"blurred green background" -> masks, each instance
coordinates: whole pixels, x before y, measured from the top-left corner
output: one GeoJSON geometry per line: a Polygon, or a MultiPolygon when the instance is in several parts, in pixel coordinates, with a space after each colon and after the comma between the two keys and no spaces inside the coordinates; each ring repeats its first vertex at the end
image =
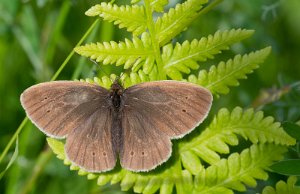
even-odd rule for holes
{"type": "MultiPolygon", "coordinates": [[[[236,106],[247,107],[253,106],[258,109],[263,109],[267,115],[273,116],[279,121],[287,121],[297,122],[300,118],[300,0],[225,0],[210,12],[195,21],[189,29],[179,36],[177,41],[190,40],[211,34],[220,29],[243,28],[256,30],[254,36],[234,46],[217,59],[227,59],[235,54],[258,50],[267,46],[272,46],[272,52],[263,65],[245,80],[241,81],[239,87],[231,88],[230,94],[222,97],[215,102],[215,109],[222,107],[232,108],[236,106]]],[[[36,83],[48,81],[70,53],[77,43],[96,19],[85,16],[84,12],[93,5],[101,2],[90,0],[21,0],[0,0],[0,153],[1,153],[26,115],[21,107],[19,97],[23,90],[36,83]]],[[[28,122],[19,136],[19,155],[15,162],[0,181],[0,193],[12,194],[41,193],[73,193],[121,193],[118,185],[101,187],[97,186],[95,181],[87,180],[86,176],[80,177],[57,159],[48,150],[44,135],[28,122]]],[[[88,60],[75,54],[57,79],[68,80],[98,76],[104,74],[88,60]]],[[[115,28],[112,24],[100,20],[85,41],[90,42],[114,40],[118,41],[131,36],[126,31],[115,28]]],[[[6,166],[14,151],[14,145],[0,165],[0,173],[6,166]]],[[[105,66],[105,72],[115,72],[115,66],[105,66]]],[[[171,0],[170,7],[180,1],[171,0]]],[[[120,0],[116,3],[124,4],[129,2],[120,0]]]]}

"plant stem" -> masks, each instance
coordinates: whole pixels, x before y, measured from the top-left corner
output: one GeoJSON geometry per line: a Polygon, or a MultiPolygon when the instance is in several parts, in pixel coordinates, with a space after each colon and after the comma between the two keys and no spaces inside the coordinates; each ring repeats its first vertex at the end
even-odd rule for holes
{"type": "Polygon", "coordinates": [[[6,146],[0,157],[0,164],[2,160],[3,160],[7,153],[10,148],[15,141],[18,135],[27,122],[29,120],[27,119],[29,118],[25,117],[16,131],[13,136],[10,140],[8,144],[6,146]]]}
{"type": "MultiPolygon", "coordinates": [[[[74,54],[74,50],[72,50],[63,63],[51,79],[51,81],[57,80],[56,79],[64,68],[70,59],[74,54]]],[[[84,35],[79,41],[76,45],[75,47],[79,46],[87,37],[96,25],[98,23],[99,19],[97,19],[90,27],[84,35]]]]}
{"type": "MultiPolygon", "coordinates": [[[[25,117],[12,137],[9,142],[6,146],[0,157],[0,163],[1,163],[3,159],[7,154],[8,151],[25,125],[28,121],[28,119],[29,118],[25,117]]],[[[63,63],[51,79],[51,81],[57,80],[56,79],[64,68],[70,59],[74,54],[74,50],[72,50],[63,63]]],[[[76,45],[77,46],[79,46],[86,38],[92,30],[96,25],[98,23],[99,19],[97,19],[90,27],[84,35],[79,41],[76,45]]]]}
{"type": "Polygon", "coordinates": [[[152,48],[153,48],[156,61],[157,68],[158,72],[158,78],[159,80],[163,80],[166,79],[166,76],[163,70],[163,64],[161,56],[159,42],[157,41],[155,28],[152,16],[152,12],[149,0],[145,0],[144,2],[145,4],[145,8],[147,20],[147,25],[151,39],[152,44],[152,48]]]}
{"type": "Polygon", "coordinates": [[[216,6],[222,2],[224,1],[222,0],[216,0],[214,1],[200,11],[199,10],[198,16],[204,14],[205,14],[215,7],[216,6]]]}
{"type": "Polygon", "coordinates": [[[36,163],[35,164],[34,168],[31,175],[30,176],[27,180],[23,188],[19,190],[21,191],[20,194],[26,194],[31,192],[35,186],[36,181],[39,176],[46,166],[48,162],[51,158],[52,157],[52,153],[50,149],[49,148],[43,152],[39,156],[36,163]]]}

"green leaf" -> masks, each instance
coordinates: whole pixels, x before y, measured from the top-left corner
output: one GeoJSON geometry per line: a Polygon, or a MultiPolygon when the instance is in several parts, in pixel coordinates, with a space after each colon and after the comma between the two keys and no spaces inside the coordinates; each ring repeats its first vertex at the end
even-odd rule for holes
{"type": "Polygon", "coordinates": [[[282,181],[278,181],[276,184],[276,188],[274,188],[270,186],[265,187],[263,190],[262,194],[299,194],[300,192],[300,188],[295,186],[295,185],[297,181],[297,177],[293,176],[292,176],[288,178],[287,182],[282,181]]]}
{"type": "Polygon", "coordinates": [[[129,6],[130,5],[122,6],[118,6],[114,4],[103,2],[102,3],[94,6],[89,9],[85,14],[89,16],[98,16],[98,15],[107,21],[112,22],[120,28],[126,28],[127,31],[131,32],[136,36],[141,34],[145,31],[147,27],[144,9],[142,6],[135,5],[129,6]]]}
{"type": "Polygon", "coordinates": [[[290,176],[293,175],[300,176],[300,159],[290,159],[288,160],[284,160],[274,163],[270,168],[277,173],[290,176]]]}
{"type": "Polygon", "coordinates": [[[153,51],[151,47],[151,43],[149,41],[149,35],[146,33],[144,33],[141,38],[141,39],[137,37],[133,37],[132,41],[128,39],[124,39],[126,41],[117,43],[113,41],[100,43],[93,43],[87,44],[83,46],[75,47],[74,51],[83,56],[88,57],[98,62],[102,62],[105,65],[109,64],[124,65],[124,68],[127,69],[131,68],[132,66],[136,66],[140,63],[144,62],[145,69],[147,66],[147,74],[152,70],[154,64],[153,51]]]}
{"type": "MultiPolygon", "coordinates": [[[[125,88],[127,88],[133,85],[135,85],[139,83],[150,81],[156,81],[156,79],[152,78],[141,70],[137,71],[139,72],[131,72],[130,74],[126,73],[122,74],[122,75],[120,78],[122,85],[125,88]]],[[[102,78],[94,77],[93,79],[87,78],[89,79],[83,79],[79,80],[82,81],[90,83],[94,83],[99,85],[109,90],[114,80],[116,79],[117,75],[113,74],[111,74],[110,77],[106,76],[100,77],[102,78]]]]}
{"type": "Polygon", "coordinates": [[[162,12],[164,11],[164,5],[165,7],[168,3],[168,0],[150,0],[150,5],[153,11],[162,12]]]}
{"type": "Polygon", "coordinates": [[[268,174],[264,171],[273,161],[278,160],[282,158],[282,154],[287,150],[284,147],[272,144],[253,144],[249,149],[245,149],[241,154],[235,153],[231,154],[228,159],[224,159],[202,171],[195,178],[195,188],[194,193],[204,194],[225,193],[233,193],[232,190],[245,191],[246,189],[245,185],[252,187],[256,186],[256,179],[266,180],[268,178],[268,174]]]}
{"type": "Polygon", "coordinates": [[[175,79],[179,76],[173,78],[173,71],[179,71],[178,73],[182,72],[188,74],[191,72],[190,69],[195,70],[199,68],[198,61],[207,61],[205,60],[214,58],[214,55],[221,53],[221,51],[229,49],[229,45],[230,45],[248,37],[253,34],[254,30],[249,30],[233,29],[229,31],[217,31],[214,35],[210,35],[199,40],[194,39],[192,42],[184,41],[183,44],[176,43],[174,49],[171,43],[163,47],[162,57],[165,71],[170,78],[175,79]]]}
{"type": "Polygon", "coordinates": [[[198,15],[199,10],[203,7],[202,5],[208,2],[206,1],[208,0],[188,0],[181,4],[177,4],[175,8],[171,8],[168,13],[163,14],[163,16],[158,18],[155,24],[155,26],[156,36],[160,45],[163,45],[167,43],[177,35],[181,32],[185,30],[190,24],[198,15]]]}
{"type": "MultiPolygon", "coordinates": [[[[274,122],[273,117],[264,117],[261,111],[255,113],[253,109],[248,109],[244,111],[239,107],[237,107],[231,112],[224,108],[220,110],[211,123],[200,135],[187,142],[182,142],[179,146],[179,152],[183,162],[184,167],[189,170],[194,168],[193,165],[198,166],[200,165],[196,162],[190,164],[185,162],[186,152],[191,152],[203,160],[210,164],[214,164],[220,161],[221,157],[220,154],[226,154],[230,153],[229,145],[233,146],[238,144],[239,140],[237,134],[247,140],[249,140],[253,143],[272,143],[282,145],[295,145],[295,139],[286,134],[278,122],[274,122]]],[[[188,153],[189,156],[192,153],[188,153]]]]}
{"type": "MultiPolygon", "coordinates": [[[[207,129],[190,141],[180,143],[178,148],[173,147],[173,154],[181,156],[178,158],[172,157],[171,162],[167,162],[157,169],[147,173],[136,173],[117,167],[113,170],[108,172],[95,174],[86,172],[70,162],[65,155],[63,143],[57,140],[49,138],[47,140],[50,147],[58,158],[62,159],[66,165],[71,165],[70,170],[78,170],[78,175],[85,175],[90,179],[97,179],[97,184],[100,185],[120,183],[122,190],[128,190],[132,188],[135,192],[142,193],[153,193],[159,190],[163,193],[172,193],[175,187],[177,193],[232,193],[232,190],[245,191],[245,185],[254,187],[256,183],[256,179],[267,179],[267,174],[264,170],[275,161],[281,159],[283,154],[286,150],[284,144],[288,144],[289,140],[293,141],[293,139],[288,137],[281,128],[268,117],[264,118],[261,112],[254,114],[252,110],[243,112],[237,107],[231,114],[223,108],[207,129]],[[261,131],[254,133],[259,144],[253,144],[249,149],[245,149],[241,154],[235,153],[229,154],[228,159],[220,157],[217,153],[228,153],[230,148],[225,144],[234,145],[238,144],[238,139],[235,133],[239,134],[243,134],[243,130],[253,133],[250,129],[261,131]],[[206,169],[201,165],[201,159],[205,160],[212,155],[216,155],[219,159],[214,162],[206,169]],[[278,139],[279,134],[282,140],[278,139]],[[272,127],[272,133],[269,131],[272,127]],[[203,157],[208,154],[207,158],[203,157]]],[[[242,136],[246,138],[248,133],[242,136]]]]}
{"type": "Polygon", "coordinates": [[[298,140],[300,140],[300,126],[294,123],[290,122],[284,122],[283,125],[283,127],[287,133],[298,140]]]}
{"type": "Polygon", "coordinates": [[[212,93],[217,95],[220,94],[227,94],[229,91],[229,86],[235,86],[239,85],[238,79],[243,79],[247,78],[246,74],[252,73],[254,69],[258,68],[259,64],[263,62],[270,52],[272,48],[268,47],[263,49],[243,56],[239,55],[235,56],[234,59],[231,59],[226,62],[220,62],[217,66],[213,66],[208,70],[210,71],[202,70],[199,72],[198,79],[194,75],[190,75],[188,79],[191,82],[196,83],[205,87],[209,89],[212,93]]]}
{"type": "Polygon", "coordinates": [[[131,4],[135,4],[140,2],[142,0],[131,0],[131,4]]]}

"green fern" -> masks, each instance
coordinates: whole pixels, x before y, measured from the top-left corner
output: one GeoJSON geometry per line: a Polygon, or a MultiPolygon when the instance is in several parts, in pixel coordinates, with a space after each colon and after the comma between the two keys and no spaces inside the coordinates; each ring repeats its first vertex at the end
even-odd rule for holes
{"type": "Polygon", "coordinates": [[[209,127],[204,130],[202,134],[196,137],[189,142],[181,143],[179,147],[179,151],[183,166],[193,174],[197,173],[203,168],[199,159],[200,158],[210,164],[214,164],[220,161],[221,158],[219,154],[227,154],[231,152],[229,146],[238,145],[239,141],[237,134],[239,135],[255,144],[258,143],[272,143],[282,145],[291,145],[295,144],[295,140],[286,134],[278,122],[274,122],[273,117],[268,117],[264,118],[263,112],[254,113],[253,109],[249,109],[244,112],[239,106],[230,113],[226,108],[220,110],[213,120],[209,127]]]}
{"type": "Polygon", "coordinates": [[[138,70],[139,64],[143,63],[144,70],[147,74],[151,71],[154,65],[154,61],[155,59],[153,55],[154,53],[150,46],[151,46],[149,37],[147,33],[143,33],[141,39],[137,37],[133,37],[132,41],[128,39],[124,39],[126,41],[117,43],[113,41],[100,43],[92,43],[84,46],[76,47],[75,51],[83,56],[89,57],[96,60],[97,62],[101,62],[105,65],[109,64],[124,65],[124,69],[128,69],[132,67],[133,71],[138,70]]]}
{"type": "Polygon", "coordinates": [[[161,17],[158,18],[155,24],[156,40],[157,38],[159,45],[163,45],[167,43],[177,35],[188,27],[195,18],[199,15],[199,11],[203,6],[203,4],[207,3],[207,0],[188,0],[181,4],[177,4],[175,8],[172,8],[166,13],[161,17]]]}
{"type": "Polygon", "coordinates": [[[283,153],[286,149],[284,145],[290,145],[295,143],[295,140],[287,135],[280,126],[279,123],[274,123],[271,117],[264,118],[262,112],[254,113],[252,109],[247,110],[243,112],[241,108],[236,108],[231,112],[222,108],[210,125],[199,135],[190,141],[180,143],[178,149],[173,149],[173,154],[181,157],[173,164],[164,164],[166,166],[162,172],[146,173],[134,173],[124,169],[118,168],[111,172],[104,173],[97,175],[83,171],[66,159],[64,149],[64,144],[57,140],[49,138],[47,139],[50,146],[59,159],[63,159],[65,164],[70,165],[72,170],[78,170],[78,175],[87,175],[89,180],[97,178],[98,185],[104,185],[109,182],[114,183],[121,182],[121,186],[125,191],[133,187],[135,192],[151,193],[159,189],[171,191],[174,185],[178,192],[183,190],[183,193],[195,191],[200,191],[204,193],[214,193],[221,189],[222,193],[231,189],[241,191],[245,190],[245,186],[241,183],[254,187],[256,183],[254,179],[266,179],[268,174],[262,170],[269,166],[273,161],[281,159],[283,153]],[[239,134],[246,139],[256,142],[250,148],[250,150],[246,149],[239,155],[238,153],[229,155],[228,159],[222,159],[217,153],[229,153],[229,145],[238,145],[238,137],[234,134],[239,134]],[[207,181],[216,176],[218,170],[227,174],[218,174],[218,183],[207,181]],[[208,162],[211,166],[206,169],[201,165],[201,160],[208,162]],[[190,187],[190,182],[195,182],[196,188],[190,187]],[[212,185],[219,185],[213,188],[212,185]],[[227,173],[225,169],[229,169],[227,173]]]}
{"type": "Polygon", "coordinates": [[[168,76],[173,79],[182,80],[181,73],[189,74],[191,69],[195,70],[199,68],[198,61],[204,61],[214,58],[214,55],[221,53],[221,51],[229,49],[228,46],[232,44],[248,37],[253,34],[253,30],[243,30],[239,29],[237,30],[233,29],[229,31],[218,31],[213,35],[208,36],[207,38],[201,38],[199,41],[195,39],[192,42],[186,41],[181,44],[177,43],[173,49],[173,44],[169,44],[163,47],[162,57],[164,65],[164,68],[168,76]]]}
{"type": "Polygon", "coordinates": [[[270,186],[265,187],[263,190],[262,194],[299,194],[300,192],[300,187],[298,187],[294,184],[297,182],[297,177],[293,176],[292,176],[288,178],[287,182],[281,181],[277,182],[276,187],[277,188],[274,188],[270,186]]]}
{"type": "Polygon", "coordinates": [[[151,0],[150,3],[151,1],[150,5],[152,9],[152,11],[161,12],[165,11],[164,10],[164,6],[165,6],[169,3],[168,0],[151,0]]]}
{"type": "MultiPolygon", "coordinates": [[[[155,67],[154,66],[154,70],[152,70],[150,74],[146,74],[141,70],[140,70],[137,72],[132,72],[129,74],[125,73],[120,77],[123,87],[127,88],[131,86],[136,84],[153,80],[157,80],[157,71],[155,67]]],[[[114,80],[117,78],[117,75],[113,74],[111,74],[110,77],[106,76],[100,77],[102,78],[94,77],[94,79],[87,78],[89,79],[82,79],[79,81],[84,81],[90,83],[95,83],[105,88],[109,89],[114,80]]]]}
{"type": "Polygon", "coordinates": [[[110,22],[114,22],[114,24],[119,26],[119,28],[125,28],[128,30],[127,31],[131,32],[135,35],[139,35],[146,30],[146,22],[145,15],[143,7],[137,5],[129,6],[128,5],[124,6],[120,6],[120,7],[114,4],[102,2],[101,4],[91,7],[85,14],[88,16],[98,16],[98,15],[104,19],[110,22]]]}
{"type": "Polygon", "coordinates": [[[253,52],[247,55],[242,55],[244,56],[239,55],[235,56],[233,60],[231,59],[226,62],[221,62],[216,66],[211,67],[208,72],[205,70],[200,70],[199,74],[197,79],[195,75],[190,75],[188,79],[191,82],[196,83],[203,86],[207,88],[214,94],[228,94],[229,90],[228,86],[236,86],[239,84],[238,79],[247,79],[246,74],[252,73],[254,69],[258,68],[258,64],[262,63],[271,51],[270,47],[265,48],[259,51],[253,52]]]}
{"type": "Polygon", "coordinates": [[[264,169],[271,165],[274,160],[279,160],[282,158],[282,154],[286,151],[286,148],[278,146],[271,144],[253,144],[249,149],[245,149],[241,154],[234,153],[229,156],[227,160],[223,159],[219,162],[214,165],[209,167],[205,170],[201,171],[195,178],[196,185],[195,189],[196,193],[214,194],[217,193],[232,193],[232,190],[242,191],[246,190],[246,185],[251,187],[255,187],[257,183],[255,179],[267,180],[268,176],[264,169]]]}
{"type": "MultiPolygon", "coordinates": [[[[269,47],[249,54],[235,56],[226,62],[221,62],[216,66],[211,66],[209,70],[200,70],[198,76],[190,75],[191,71],[199,70],[201,63],[205,62],[228,48],[233,44],[253,35],[253,30],[236,29],[220,31],[199,40],[185,41],[181,43],[169,43],[176,36],[186,29],[195,19],[207,10],[202,9],[207,0],[188,0],[165,12],[164,8],[167,4],[168,0],[132,0],[130,5],[120,6],[110,3],[102,3],[89,9],[86,14],[90,16],[98,16],[133,33],[132,37],[118,43],[113,41],[100,43],[91,43],[74,48],[81,55],[94,59],[102,64],[121,66],[127,71],[120,76],[122,84],[126,88],[142,82],[160,80],[169,78],[177,80],[192,82],[207,87],[214,95],[227,94],[230,86],[237,86],[239,79],[243,79],[263,62],[271,50],[269,47]],[[162,16],[155,19],[153,18],[154,12],[163,12],[162,16]],[[183,80],[184,74],[188,75],[188,80],[183,80]]],[[[47,140],[52,150],[66,165],[70,165],[70,170],[77,170],[79,175],[85,175],[89,179],[97,179],[97,185],[113,184],[119,183],[123,191],[131,189],[137,193],[153,193],[158,192],[168,194],[173,192],[180,193],[233,193],[233,191],[245,191],[247,186],[253,187],[257,184],[256,179],[266,180],[268,176],[266,170],[273,162],[281,159],[288,146],[295,144],[295,140],[285,133],[278,122],[274,122],[273,117],[264,117],[262,112],[255,113],[253,109],[243,110],[238,107],[230,112],[225,108],[220,110],[206,128],[200,127],[190,134],[188,139],[173,141],[172,156],[170,160],[151,172],[145,173],[133,173],[118,166],[113,170],[108,172],[96,174],[86,172],[70,162],[65,155],[63,142],[49,138],[47,140]],[[241,138],[249,141],[251,145],[245,148],[239,153],[232,153],[231,146],[238,146],[241,138]]],[[[118,75],[113,74],[99,78],[80,80],[86,82],[95,83],[108,89],[118,75]]]]}
{"type": "Polygon", "coordinates": [[[220,193],[232,193],[232,190],[245,191],[245,185],[253,187],[256,185],[256,179],[266,180],[268,176],[264,169],[271,165],[273,161],[279,160],[282,158],[282,154],[286,151],[285,147],[272,144],[254,144],[248,149],[243,150],[241,154],[235,153],[231,154],[227,159],[223,159],[207,168],[200,171],[194,176],[188,171],[183,169],[178,162],[158,173],[136,173],[128,171],[124,169],[116,169],[113,171],[97,175],[80,170],[77,166],[72,165],[70,161],[66,159],[64,149],[64,144],[57,140],[49,138],[47,140],[51,148],[58,158],[63,159],[66,165],[71,165],[70,170],[78,170],[78,175],[86,175],[88,179],[97,179],[97,185],[104,185],[110,182],[111,184],[120,183],[122,190],[126,191],[132,188],[137,193],[154,193],[158,190],[162,193],[172,193],[175,186],[177,193],[220,193]]]}

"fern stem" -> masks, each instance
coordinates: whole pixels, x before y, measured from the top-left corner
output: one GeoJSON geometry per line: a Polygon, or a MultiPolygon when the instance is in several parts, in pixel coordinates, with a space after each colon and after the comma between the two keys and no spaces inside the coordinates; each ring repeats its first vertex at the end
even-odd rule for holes
{"type": "Polygon", "coordinates": [[[0,163],[1,163],[3,159],[6,155],[8,151],[12,145],[15,141],[18,135],[27,122],[28,120],[27,116],[26,118],[25,116],[24,120],[23,120],[18,128],[11,139],[10,140],[9,142],[2,153],[0,157],[0,163]]]}
{"type": "Polygon", "coordinates": [[[222,0],[216,0],[214,1],[204,8],[198,13],[198,16],[204,14],[208,12],[216,6],[222,2],[224,1],[222,0]]]}
{"type": "Polygon", "coordinates": [[[163,70],[163,62],[161,56],[159,43],[156,37],[156,35],[154,23],[153,21],[151,8],[149,0],[145,0],[144,2],[145,4],[145,8],[147,20],[147,25],[151,39],[152,44],[152,48],[153,48],[156,61],[157,68],[158,72],[158,79],[160,80],[164,80],[166,79],[166,75],[163,70]]]}
{"type": "MultiPolygon", "coordinates": [[[[17,137],[25,125],[28,121],[28,119],[29,118],[25,117],[12,137],[9,142],[6,146],[0,157],[0,163],[1,163],[3,159],[7,154],[8,151],[12,145],[15,141],[17,137]]],[[[51,81],[57,80],[56,79],[64,68],[70,59],[74,54],[74,50],[72,50],[63,63],[53,76],[51,79],[51,81]]],[[[96,25],[98,23],[99,19],[97,19],[90,27],[84,35],[79,41],[76,45],[76,47],[80,45],[86,38],[92,30],[96,25]]]]}
{"type": "MultiPolygon", "coordinates": [[[[63,63],[51,79],[51,81],[57,80],[56,79],[64,68],[72,56],[73,56],[75,52],[76,51],[72,50],[63,63]]],[[[90,27],[76,45],[75,47],[77,47],[82,44],[82,43],[87,37],[94,28],[98,22],[99,20],[98,18],[90,27]]]]}
{"type": "Polygon", "coordinates": [[[20,191],[20,193],[18,194],[26,194],[30,193],[33,189],[38,179],[38,178],[44,170],[46,166],[50,160],[52,156],[52,153],[48,146],[48,148],[47,150],[42,152],[39,156],[32,171],[32,173],[28,179],[27,178],[26,182],[20,191]]]}

